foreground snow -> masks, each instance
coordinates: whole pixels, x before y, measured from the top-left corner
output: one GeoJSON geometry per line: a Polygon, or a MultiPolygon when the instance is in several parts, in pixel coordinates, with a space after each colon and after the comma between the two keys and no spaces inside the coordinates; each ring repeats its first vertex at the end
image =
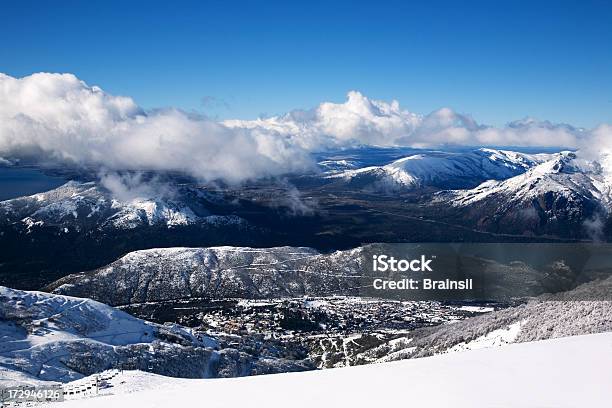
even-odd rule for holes
{"type": "Polygon", "coordinates": [[[612,332],[512,345],[502,348],[477,350],[406,361],[310,372],[227,379],[199,380],[174,379],[138,372],[125,372],[112,380],[113,387],[108,389],[114,395],[54,404],[57,408],[82,407],[149,407],[192,407],[205,405],[211,407],[265,406],[270,407],[310,407],[343,406],[359,407],[394,406],[401,402],[416,406],[439,407],[596,407],[609,407],[612,399],[612,332]]]}

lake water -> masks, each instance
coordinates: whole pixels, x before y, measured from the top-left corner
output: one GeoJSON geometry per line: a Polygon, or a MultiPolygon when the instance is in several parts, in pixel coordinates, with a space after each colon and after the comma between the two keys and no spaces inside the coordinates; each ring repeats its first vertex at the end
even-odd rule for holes
{"type": "Polygon", "coordinates": [[[50,190],[63,184],[67,181],[64,177],[48,175],[36,168],[28,167],[0,167],[0,201],[50,190]]]}

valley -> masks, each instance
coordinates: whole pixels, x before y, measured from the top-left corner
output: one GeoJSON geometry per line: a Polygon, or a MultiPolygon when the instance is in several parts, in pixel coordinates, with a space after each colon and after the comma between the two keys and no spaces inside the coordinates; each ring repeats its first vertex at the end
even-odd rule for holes
{"type": "Polygon", "coordinates": [[[252,180],[241,184],[207,183],[174,174],[122,174],[99,179],[85,172],[67,177],[72,180],[54,189],[0,202],[0,282],[2,286],[0,368],[2,382],[69,383],[105,370],[134,370],[181,378],[219,378],[335,368],[437,355],[466,350],[612,330],[609,250],[593,238],[608,240],[608,177],[600,168],[570,152],[526,153],[487,149],[446,152],[391,149],[355,149],[321,156],[317,173],[288,175],[284,178],[252,180]],[[372,290],[373,278],[388,280],[396,276],[372,273],[364,266],[381,247],[388,251],[417,250],[412,258],[427,264],[425,280],[445,284],[445,266],[458,265],[458,282],[488,283],[465,296],[410,297],[372,290]]]}

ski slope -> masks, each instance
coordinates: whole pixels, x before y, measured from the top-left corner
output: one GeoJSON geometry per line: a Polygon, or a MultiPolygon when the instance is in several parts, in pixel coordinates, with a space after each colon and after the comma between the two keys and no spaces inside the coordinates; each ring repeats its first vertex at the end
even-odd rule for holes
{"type": "Polygon", "coordinates": [[[116,394],[54,404],[58,408],[82,407],[147,408],[167,407],[184,408],[204,406],[211,408],[247,407],[372,407],[397,406],[473,408],[478,407],[555,407],[611,407],[612,398],[612,332],[527,343],[514,344],[499,348],[474,350],[419,359],[328,370],[226,379],[199,380],[175,379],[139,372],[126,372],[112,380],[113,387],[105,390],[116,394]]]}

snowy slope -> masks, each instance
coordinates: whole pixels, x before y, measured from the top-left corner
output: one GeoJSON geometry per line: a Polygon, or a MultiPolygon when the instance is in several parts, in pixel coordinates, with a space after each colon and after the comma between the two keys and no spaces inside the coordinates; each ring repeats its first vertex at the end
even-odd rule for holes
{"type": "Polygon", "coordinates": [[[513,345],[498,349],[485,349],[413,360],[310,372],[233,379],[189,380],[165,379],[143,373],[127,373],[117,376],[112,382],[115,387],[108,390],[116,395],[56,404],[59,407],[148,407],[200,407],[204,401],[208,407],[325,407],[329,406],[362,407],[411,405],[433,407],[502,407],[506,408],[543,407],[609,407],[612,396],[612,332],[513,345]]]}
{"type": "Polygon", "coordinates": [[[535,167],[522,174],[503,181],[496,181],[492,180],[484,183],[474,189],[454,192],[454,204],[461,206],[467,206],[496,196],[510,201],[514,204],[528,202],[550,192],[566,197],[571,201],[577,196],[587,197],[592,200],[604,200],[604,196],[598,187],[602,187],[602,181],[595,169],[584,163],[580,166],[574,153],[564,152],[558,156],[535,167]]]}
{"type": "Polygon", "coordinates": [[[53,190],[25,197],[0,202],[0,224],[20,224],[28,231],[35,227],[54,226],[66,231],[71,230],[82,231],[92,229],[131,229],[143,226],[158,225],[172,227],[202,223],[239,222],[233,217],[220,217],[212,215],[206,208],[207,203],[216,198],[201,190],[182,188],[172,195],[153,197],[148,195],[119,198],[97,183],[71,181],[53,190]]]}
{"type": "Polygon", "coordinates": [[[513,234],[545,234],[576,238],[601,239],[602,229],[611,207],[611,180],[604,167],[599,163],[580,159],[576,154],[569,152],[562,152],[550,160],[540,164],[524,173],[502,181],[489,180],[472,189],[443,191],[435,194],[431,202],[434,207],[442,209],[450,214],[457,212],[454,218],[471,220],[480,229],[513,234]]]}
{"type": "Polygon", "coordinates": [[[521,174],[530,168],[550,158],[549,154],[526,154],[509,151],[484,148],[464,153],[442,152],[434,152],[412,155],[395,161],[385,166],[376,166],[347,171],[327,176],[333,179],[339,179],[360,186],[394,189],[408,189],[429,186],[441,188],[463,188],[473,186],[490,179],[501,180],[521,174]]]}
{"type": "MultiPolygon", "coordinates": [[[[132,359],[146,359],[148,354],[158,349],[160,361],[164,359],[164,347],[168,354],[180,355],[189,348],[202,348],[201,357],[204,362],[211,353],[208,349],[217,345],[214,339],[206,337],[198,337],[189,330],[176,325],[160,325],[140,320],[126,313],[92,300],[48,294],[41,292],[27,292],[0,287],[0,369],[17,371],[26,377],[40,380],[63,381],[80,378],[84,374],[96,372],[113,365],[121,365],[132,359]]],[[[186,359],[189,353],[183,353],[186,359]]]]}

